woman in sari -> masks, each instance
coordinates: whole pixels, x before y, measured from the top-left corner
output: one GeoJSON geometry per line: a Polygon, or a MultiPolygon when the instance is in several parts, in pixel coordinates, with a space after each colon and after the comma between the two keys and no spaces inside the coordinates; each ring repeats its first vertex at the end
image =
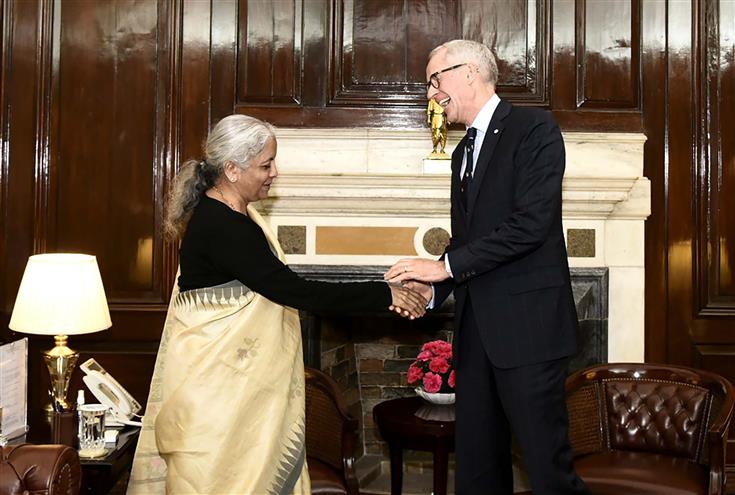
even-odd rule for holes
{"type": "Polygon", "coordinates": [[[173,291],[152,380],[147,407],[127,494],[309,494],[311,489],[305,460],[304,375],[298,310],[342,312],[391,309],[409,318],[423,316],[426,300],[408,289],[379,282],[331,283],[304,280],[284,265],[284,254],[273,234],[251,203],[266,198],[277,173],[275,159],[277,146],[273,127],[250,116],[232,115],[218,122],[207,138],[204,160],[187,162],[174,180],[167,210],[166,226],[169,233],[181,237],[179,286],[173,291]]]}

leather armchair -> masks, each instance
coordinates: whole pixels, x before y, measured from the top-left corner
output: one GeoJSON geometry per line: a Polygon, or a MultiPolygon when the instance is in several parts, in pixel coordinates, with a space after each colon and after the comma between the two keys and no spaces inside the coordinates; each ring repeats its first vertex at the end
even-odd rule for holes
{"type": "Polygon", "coordinates": [[[349,414],[339,389],[333,379],[321,371],[311,368],[306,368],[306,444],[307,460],[313,495],[359,495],[359,488],[354,466],[355,462],[354,454],[357,437],[358,421],[349,414]]]}
{"type": "Polygon", "coordinates": [[[729,426],[733,413],[735,394],[732,384],[722,377],[710,372],[677,366],[644,364],[607,364],[579,371],[567,378],[566,389],[570,423],[570,438],[574,454],[575,468],[595,495],[617,495],[624,493],[647,495],[723,494],[725,481],[724,456],[729,426]]]}
{"type": "Polygon", "coordinates": [[[79,458],[76,451],[68,446],[58,445],[39,445],[24,444],[16,446],[9,446],[0,448],[0,495],[24,495],[28,494],[39,495],[79,495],[81,479],[81,468],[79,458]]]}

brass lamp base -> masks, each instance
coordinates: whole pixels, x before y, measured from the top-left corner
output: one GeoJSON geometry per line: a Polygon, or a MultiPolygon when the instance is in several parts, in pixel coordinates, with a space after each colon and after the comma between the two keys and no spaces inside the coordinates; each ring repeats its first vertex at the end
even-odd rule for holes
{"type": "Polygon", "coordinates": [[[64,411],[71,410],[70,405],[66,399],[70,379],[79,356],[77,352],[67,347],[66,344],[68,339],[66,335],[55,335],[55,347],[45,352],[44,353],[44,360],[48,368],[51,380],[51,396],[56,405],[52,404],[50,406],[51,410],[57,407],[64,411]]]}

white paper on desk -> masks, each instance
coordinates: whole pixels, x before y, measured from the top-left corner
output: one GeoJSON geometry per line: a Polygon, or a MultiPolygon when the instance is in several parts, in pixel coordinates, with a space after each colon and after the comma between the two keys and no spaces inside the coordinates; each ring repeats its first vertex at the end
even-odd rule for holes
{"type": "Polygon", "coordinates": [[[28,338],[23,339],[0,346],[0,407],[2,407],[2,417],[0,425],[0,429],[7,439],[11,439],[26,432],[27,418],[27,372],[28,338]]]}

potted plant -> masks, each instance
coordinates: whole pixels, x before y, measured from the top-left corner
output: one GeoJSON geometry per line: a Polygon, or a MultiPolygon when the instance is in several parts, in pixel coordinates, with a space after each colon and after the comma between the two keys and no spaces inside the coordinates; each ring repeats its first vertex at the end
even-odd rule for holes
{"type": "Polygon", "coordinates": [[[416,394],[434,404],[453,404],[455,400],[455,372],[452,366],[452,345],[443,340],[435,340],[424,344],[415,361],[409,366],[407,378],[409,385],[415,385],[416,394]]]}

